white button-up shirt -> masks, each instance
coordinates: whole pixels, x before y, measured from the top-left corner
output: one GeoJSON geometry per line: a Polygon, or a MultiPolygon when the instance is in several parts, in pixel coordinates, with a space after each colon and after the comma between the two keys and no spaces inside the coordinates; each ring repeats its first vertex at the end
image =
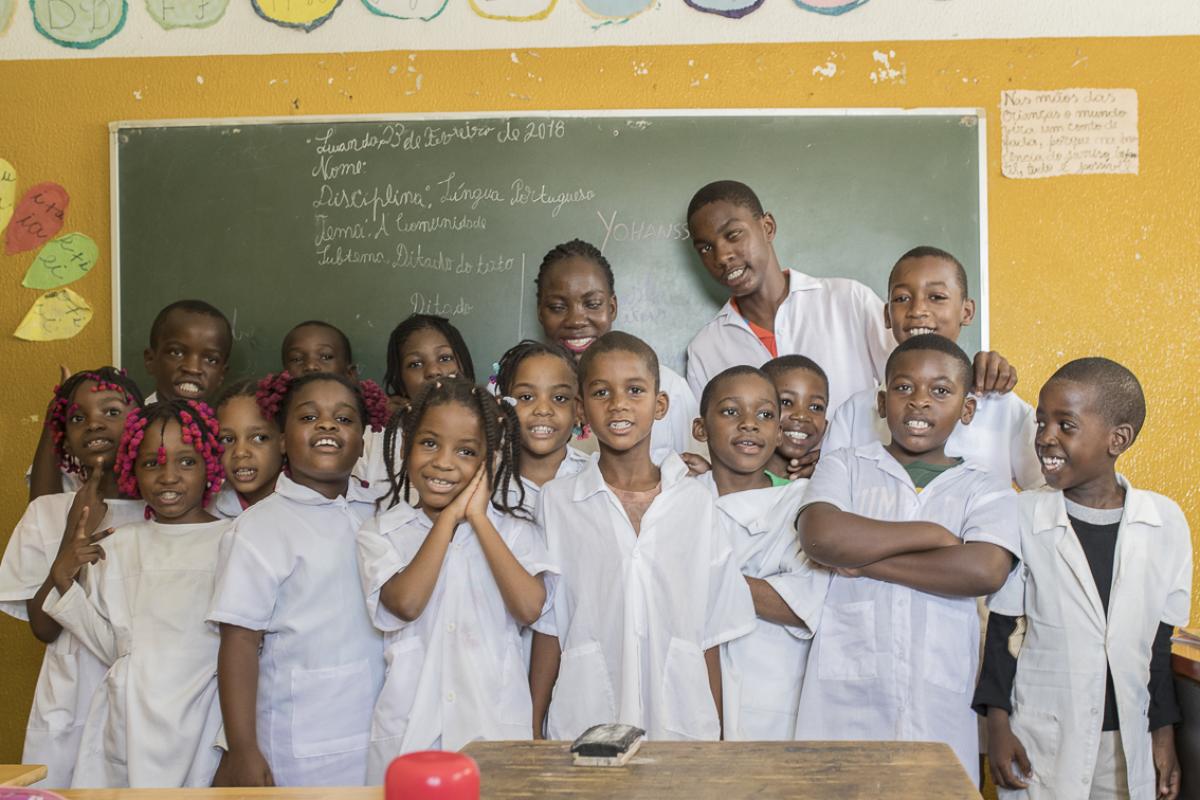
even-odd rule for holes
{"type": "MultiPolygon", "coordinates": [[[[946,454],[978,462],[996,476],[1009,479],[1023,490],[1046,485],[1035,450],[1036,420],[1033,408],[1014,393],[976,395],[976,410],[970,425],[957,424],[945,445],[946,454]]],[[[839,407],[830,419],[821,447],[824,453],[843,448],[853,448],[876,441],[886,444],[892,440],[886,421],[877,412],[878,389],[869,389],[855,394],[839,407]]]]}
{"type": "Polygon", "coordinates": [[[1150,699],[1148,689],[1151,648],[1160,622],[1179,627],[1189,622],[1192,572],[1192,547],[1188,524],[1177,504],[1162,495],[1133,488],[1122,475],[1117,478],[1126,491],[1123,517],[1118,529],[1113,579],[1106,615],[1082,546],[1070,525],[1062,493],[1048,489],[1024,494],[1019,498],[1022,564],[988,603],[991,610],[1004,615],[1026,617],[1027,628],[1018,659],[1013,691],[1011,726],[1029,756],[1033,774],[1027,793],[1030,798],[1087,797],[1091,789],[1103,722],[1107,670],[1111,670],[1131,798],[1150,800],[1157,794],[1147,715],[1150,699]]]}
{"type": "MultiPolygon", "coordinates": [[[[979,618],[974,598],[939,596],[865,577],[851,578],[835,575],[829,582],[821,619],[815,633],[798,712],[797,739],[927,740],[949,743],[972,778],[978,779],[978,729],[971,703],[979,654],[979,618]]],[[[828,503],[844,511],[884,521],[924,521],[937,523],[967,542],[989,542],[1019,556],[1015,493],[1008,484],[970,461],[945,471],[918,493],[904,468],[877,441],[853,450],[839,450],[823,456],[809,485],[804,504],[828,503]]]]}
{"type": "Polygon", "coordinates": [[[364,604],[357,562],[356,532],[374,513],[373,495],[351,479],[348,494],[331,500],[281,474],[273,494],[245,511],[235,522],[222,547],[225,556],[207,619],[264,632],[258,687],[256,736],[278,786],[364,784],[371,714],[384,677],[383,637],[374,627],[364,604]]]}
{"type": "MultiPolygon", "coordinates": [[[[775,333],[778,356],[798,354],[809,357],[822,367],[829,379],[829,411],[834,409],[856,392],[873,388],[884,380],[886,361],[896,342],[883,320],[883,302],[865,285],[851,279],[813,277],[794,270],[786,270],[790,292],[775,315],[775,333]]],[[[746,364],[758,367],[773,357],[730,302],[726,302],[717,315],[696,334],[687,348],[687,381],[697,398],[709,380],[728,367],[746,364]]]]}
{"type": "Polygon", "coordinates": [[[756,624],[752,599],[737,564],[731,543],[717,521],[715,502],[705,488],[687,477],[687,468],[679,457],[671,454],[661,465],[661,491],[646,511],[637,534],[616,495],[608,488],[595,461],[573,477],[551,481],[542,490],[540,517],[546,533],[551,561],[563,570],[552,612],[537,622],[534,629],[558,637],[563,653],[546,724],[550,738],[572,740],[593,724],[618,721],[644,728],[649,739],[718,739],[720,727],[708,680],[704,651],[750,632],[756,624]]]}
{"type": "MultiPolygon", "coordinates": [[[[457,750],[475,739],[510,740],[530,738],[532,713],[527,668],[522,654],[521,626],[511,617],[474,529],[464,522],[456,528],[427,605],[417,619],[408,623],[390,612],[379,600],[383,584],[410,565],[435,524],[423,513],[401,503],[367,522],[358,533],[359,563],[367,606],[375,625],[385,634],[386,680],[372,716],[368,784],[381,784],[389,762],[399,754],[426,749],[457,750]]],[[[487,516],[522,567],[531,575],[543,575],[547,591],[545,609],[552,603],[554,584],[542,537],[534,524],[489,508],[487,516]]]]}
{"type": "MultiPolygon", "coordinates": [[[[752,633],[721,645],[725,739],[753,741],[793,739],[799,698],[812,634],[806,627],[792,627],[759,618],[752,633]]],[[[804,593],[812,566],[800,548],[794,525],[795,516],[803,500],[808,481],[802,478],[788,485],[731,493],[716,499],[720,521],[733,543],[736,561],[745,576],[763,579],[775,590],[796,615],[805,618],[804,593]]]]}
{"type": "MultiPolygon", "coordinates": [[[[47,765],[48,773],[43,785],[51,787],[70,787],[83,728],[94,693],[103,679],[107,666],[65,629],[46,648],[36,685],[25,738],[22,763],[47,765]]],[[[20,620],[28,621],[26,601],[33,598],[46,580],[58,552],[75,491],[40,496],[29,504],[8,541],[0,567],[0,611],[20,620]]],[[[108,510],[97,530],[143,520],[145,504],[139,500],[106,500],[108,510]]]]}

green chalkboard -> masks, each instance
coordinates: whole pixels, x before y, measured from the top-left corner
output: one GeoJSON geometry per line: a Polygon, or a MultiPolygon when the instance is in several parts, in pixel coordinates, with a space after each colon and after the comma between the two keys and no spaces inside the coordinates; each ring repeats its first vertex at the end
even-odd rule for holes
{"type": "MultiPolygon", "coordinates": [[[[503,350],[521,337],[538,337],[533,282],[543,254],[556,243],[578,236],[601,246],[614,268],[620,307],[618,326],[649,340],[667,363],[682,371],[686,344],[726,299],[704,273],[689,245],[684,213],[692,192],[710,180],[735,177],[752,185],[780,224],[776,244],[782,263],[816,275],[852,276],[884,294],[887,271],[898,255],[916,244],[936,244],[960,256],[967,268],[973,296],[979,298],[981,266],[980,119],[973,113],[644,113],[411,119],[124,123],[112,125],[115,190],[116,341],[120,360],[141,376],[141,355],[152,319],[161,306],[185,296],[207,299],[235,320],[234,376],[278,369],[281,337],[296,321],[325,318],[347,331],[364,375],[378,379],[384,371],[386,339],[393,326],[414,310],[449,315],[465,334],[482,380],[503,350]]],[[[980,347],[987,313],[961,343],[972,351],[980,347]]]]}

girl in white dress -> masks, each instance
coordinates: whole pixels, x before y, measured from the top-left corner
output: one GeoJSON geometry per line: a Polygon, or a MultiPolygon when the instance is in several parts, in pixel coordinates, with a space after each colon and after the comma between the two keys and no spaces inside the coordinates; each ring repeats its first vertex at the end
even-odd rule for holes
{"type": "Polygon", "coordinates": [[[497,404],[491,393],[464,380],[448,379],[434,382],[419,395],[405,418],[405,459],[388,499],[391,507],[363,526],[358,536],[360,566],[367,605],[375,625],[386,634],[387,676],[372,718],[368,782],[381,783],[389,761],[401,753],[430,749],[456,750],[476,739],[529,739],[532,711],[520,630],[536,621],[549,606],[551,592],[544,575],[556,571],[548,562],[542,538],[526,513],[506,501],[521,458],[519,423],[510,404],[497,404]],[[400,501],[412,487],[419,499],[417,510],[400,501]]]}
{"type": "Polygon", "coordinates": [[[40,496],[30,504],[12,534],[0,564],[0,611],[29,622],[33,634],[47,645],[36,687],[21,762],[46,765],[48,773],[41,786],[60,788],[70,787],[84,722],[91,699],[104,674],[106,666],[40,608],[52,585],[48,575],[67,531],[75,530],[85,506],[89,508],[87,532],[101,538],[105,529],[142,519],[144,503],[121,497],[112,469],[127,414],[142,404],[141,392],[132,380],[111,366],[77,373],[56,387],[46,425],[63,473],[86,478],[81,490],[40,496]]]}
{"type": "Polygon", "coordinates": [[[206,624],[204,610],[214,583],[219,544],[228,524],[205,511],[222,482],[216,419],[203,401],[176,399],[159,402],[129,414],[115,465],[122,492],[146,500],[146,520],[123,525],[101,544],[88,531],[86,509],[51,569],[52,588],[42,607],[109,667],[88,711],[72,785],[76,787],[192,787],[209,785],[220,755],[213,745],[220,723],[216,683],[217,633],[206,624]],[[90,565],[82,586],[75,579],[84,564],[90,565]]]}

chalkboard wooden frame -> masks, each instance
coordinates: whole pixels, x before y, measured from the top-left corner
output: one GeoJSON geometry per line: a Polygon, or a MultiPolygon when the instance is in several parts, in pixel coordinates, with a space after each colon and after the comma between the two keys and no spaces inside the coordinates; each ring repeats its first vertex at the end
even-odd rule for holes
{"type": "MultiPolygon", "coordinates": [[[[431,113],[423,114],[384,114],[245,117],[114,121],[109,124],[110,176],[112,331],[113,363],[122,367],[121,240],[120,133],[127,129],[346,123],[400,122],[409,123],[473,120],[584,118],[694,118],[744,116],[753,117],[868,117],[881,116],[958,118],[961,124],[976,130],[978,179],[978,283],[972,285],[972,294],[977,300],[976,326],[980,351],[989,349],[990,325],[987,180],[988,174],[986,113],[983,108],[963,107],[900,108],[875,107],[871,108],[753,108],[525,110],[431,113]]],[[[483,380],[488,371],[486,365],[479,363],[476,376],[483,380]]],[[[540,331],[522,330],[522,336],[540,339],[540,331]]],[[[697,331],[705,320],[697,320],[697,331]]]]}

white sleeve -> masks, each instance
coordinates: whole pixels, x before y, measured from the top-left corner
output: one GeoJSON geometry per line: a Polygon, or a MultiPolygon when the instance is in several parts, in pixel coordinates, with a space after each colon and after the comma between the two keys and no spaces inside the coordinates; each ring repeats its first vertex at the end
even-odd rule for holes
{"type": "Polygon", "coordinates": [[[541,613],[542,618],[547,616],[553,607],[554,596],[557,590],[560,569],[551,560],[544,542],[544,538],[537,526],[526,521],[517,519],[504,526],[504,530],[500,531],[502,539],[513,555],[529,575],[542,577],[546,594],[541,613]]]}
{"type": "Polygon", "coordinates": [[[239,527],[245,518],[241,517],[226,534],[228,538],[223,544],[226,554],[215,584],[213,597],[207,617],[208,622],[230,624],[256,631],[268,631],[282,580],[287,571],[278,569],[270,561],[239,527]]]}
{"type": "MultiPolygon", "coordinates": [[[[548,580],[546,585],[547,601],[542,614],[530,627],[536,632],[551,636],[559,636],[559,626],[556,619],[557,610],[560,605],[559,594],[562,590],[561,566],[552,554],[554,540],[546,528],[538,526],[533,529],[545,550],[547,564],[553,565],[554,573],[553,590],[548,580]]],[[[544,488],[539,496],[534,519],[544,522],[547,518],[547,492],[544,488]]]]}
{"type": "Polygon", "coordinates": [[[1027,403],[1014,396],[1012,402],[1014,410],[1010,418],[1010,438],[1009,446],[1012,480],[1023,490],[1036,489],[1046,484],[1035,449],[1034,442],[1037,430],[1035,413],[1032,407],[1027,403]]]}
{"type": "Polygon", "coordinates": [[[965,542],[987,542],[1003,548],[1020,560],[1021,554],[1017,496],[1013,490],[994,477],[989,477],[968,497],[965,516],[960,538],[965,542]]]}
{"type": "Polygon", "coordinates": [[[852,494],[852,477],[849,463],[856,457],[852,449],[843,449],[822,455],[809,482],[802,508],[817,503],[828,503],[843,511],[849,512],[853,511],[852,494]]]}
{"type": "MultiPolygon", "coordinates": [[[[39,498],[28,506],[10,537],[0,564],[0,611],[27,622],[28,616],[25,601],[33,598],[46,580],[57,552],[57,543],[61,541],[67,515],[52,513],[51,504],[39,498]]],[[[58,510],[69,508],[70,500],[58,510]]]]}
{"type": "Polygon", "coordinates": [[[699,414],[698,402],[693,391],[684,379],[673,380],[669,400],[668,417],[672,420],[671,427],[672,447],[676,453],[693,452],[696,442],[691,435],[692,423],[699,414]]]}
{"type": "Polygon", "coordinates": [[[1009,574],[1003,586],[996,592],[988,597],[986,603],[989,611],[1006,616],[1015,617],[1025,616],[1024,598],[1027,575],[1027,567],[1021,562],[1009,574]]]}
{"type": "Polygon", "coordinates": [[[1193,569],[1193,554],[1190,530],[1185,516],[1173,501],[1167,501],[1171,503],[1170,514],[1164,514],[1169,531],[1176,544],[1173,550],[1176,555],[1172,562],[1175,566],[1174,576],[1167,588],[1168,592],[1164,608],[1162,621],[1170,625],[1185,626],[1189,624],[1191,608],[1191,596],[1193,569]]]}
{"type": "MultiPolygon", "coordinates": [[[[784,625],[785,630],[797,638],[808,639],[813,635],[824,591],[813,592],[816,566],[805,555],[800,545],[794,529],[789,525],[791,540],[783,552],[777,571],[773,574],[764,576],[764,580],[772,587],[792,612],[804,622],[803,626],[784,625]]],[[[828,581],[826,577],[824,583],[827,590],[828,581]]],[[[830,574],[828,570],[822,570],[826,575],[830,574]]]]}
{"type": "Polygon", "coordinates": [[[694,397],[699,399],[709,379],[706,369],[697,353],[695,346],[696,337],[692,339],[692,343],[688,346],[686,354],[686,379],[689,387],[694,397]]]}
{"type": "Polygon", "coordinates": [[[709,517],[711,522],[708,587],[708,600],[703,642],[699,645],[705,650],[750,633],[757,625],[757,618],[749,588],[734,556],[734,549],[724,529],[716,520],[715,506],[709,517]]]}
{"type": "Polygon", "coordinates": [[[384,632],[399,631],[409,623],[388,610],[381,601],[381,592],[384,585],[410,563],[412,556],[404,558],[394,545],[392,539],[380,532],[377,518],[366,522],[357,533],[357,548],[360,577],[369,616],[377,628],[384,632]]]}
{"type": "Polygon", "coordinates": [[[826,454],[836,450],[855,446],[854,437],[854,398],[852,397],[834,410],[828,421],[826,431],[821,444],[821,451],[826,454]]]}
{"type": "Polygon", "coordinates": [[[112,665],[118,657],[116,637],[110,622],[96,605],[97,593],[95,587],[97,579],[103,581],[102,570],[97,568],[106,562],[100,562],[88,571],[87,581],[93,587],[87,592],[74,580],[65,595],[53,588],[43,603],[43,610],[64,628],[82,642],[104,665],[112,665]]]}
{"type": "Polygon", "coordinates": [[[856,283],[858,306],[863,318],[864,331],[871,368],[877,384],[886,385],[886,363],[892,351],[896,346],[896,340],[890,329],[884,323],[884,302],[868,287],[860,283],[856,283]]]}

